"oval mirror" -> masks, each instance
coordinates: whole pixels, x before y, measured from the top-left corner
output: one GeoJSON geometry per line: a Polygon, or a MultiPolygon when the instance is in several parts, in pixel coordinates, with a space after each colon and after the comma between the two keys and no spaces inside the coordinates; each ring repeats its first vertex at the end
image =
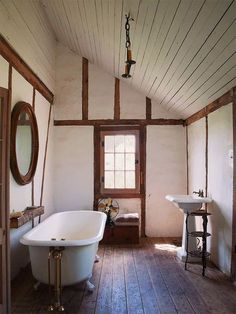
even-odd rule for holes
{"type": "Polygon", "coordinates": [[[14,107],[11,118],[11,136],[10,145],[11,155],[10,159],[11,169],[13,176],[17,183],[21,185],[24,185],[31,182],[36,170],[38,155],[39,144],[37,123],[35,115],[30,104],[23,102],[18,102],[14,107]]]}

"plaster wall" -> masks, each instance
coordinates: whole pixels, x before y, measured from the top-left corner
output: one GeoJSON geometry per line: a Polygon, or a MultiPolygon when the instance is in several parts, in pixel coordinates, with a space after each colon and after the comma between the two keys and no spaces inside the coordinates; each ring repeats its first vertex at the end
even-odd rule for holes
{"type": "Polygon", "coordinates": [[[8,73],[9,65],[7,61],[1,56],[0,57],[0,67],[1,71],[0,76],[0,87],[6,88],[7,90],[8,86],[8,73]]]}
{"type": "Polygon", "coordinates": [[[93,145],[93,127],[84,126],[82,127],[64,126],[66,127],[56,127],[54,131],[55,133],[54,141],[55,145],[54,156],[54,169],[55,173],[54,180],[54,189],[55,207],[57,211],[72,210],[89,210],[93,209],[93,192],[94,188],[93,165],[93,154],[94,150],[93,145]]]}
{"type": "Polygon", "coordinates": [[[145,119],[146,117],[146,97],[142,94],[141,94],[133,88],[130,84],[125,82],[126,81],[121,80],[120,83],[120,118],[123,119],[145,119]]]}
{"type": "Polygon", "coordinates": [[[115,79],[110,75],[103,71],[98,67],[92,64],[89,64],[89,115],[88,113],[89,119],[114,119],[114,95],[115,79]]]}
{"type": "MultiPolygon", "coordinates": [[[[38,125],[39,137],[39,157],[34,182],[35,205],[39,205],[41,192],[43,167],[44,159],[47,127],[50,104],[36,91],[35,102],[35,112],[38,125]]],[[[10,230],[11,260],[11,275],[13,279],[22,267],[26,266],[29,261],[28,248],[20,244],[19,240],[23,234],[27,232],[32,227],[30,222],[19,228],[10,230]]],[[[28,206],[32,206],[32,183],[23,186],[17,185],[10,171],[10,211],[22,211],[28,206]]],[[[33,94],[33,88],[18,72],[13,69],[12,74],[12,110],[17,101],[23,101],[32,104],[33,94]]],[[[45,185],[44,189],[48,191],[43,196],[43,204],[45,207],[45,215],[41,218],[43,219],[54,211],[52,187],[52,161],[53,163],[52,154],[52,132],[50,133],[48,149],[50,153],[49,158],[47,158],[47,166],[45,176],[45,185]]],[[[1,86],[7,88],[8,86],[8,64],[4,59],[0,58],[0,68],[1,86]]],[[[37,219],[35,219],[35,223],[37,224],[37,219]]]]}
{"type": "MultiPolygon", "coordinates": [[[[208,115],[208,196],[212,198],[213,202],[208,205],[208,211],[212,214],[209,218],[208,230],[212,235],[208,240],[208,249],[211,253],[211,260],[225,273],[230,276],[232,245],[232,218],[233,210],[232,206],[233,198],[233,172],[232,153],[233,146],[232,107],[233,105],[229,104],[208,115]]],[[[189,192],[196,190],[205,188],[206,176],[205,159],[206,149],[205,144],[206,132],[205,119],[202,119],[188,126],[189,143],[188,147],[189,161],[189,192]]],[[[197,229],[201,227],[201,220],[199,219],[196,224],[197,229]]]]}
{"type": "Polygon", "coordinates": [[[159,237],[181,236],[182,232],[183,214],[168,201],[164,199],[166,194],[186,194],[186,160],[185,129],[181,126],[148,126],[147,131],[147,146],[146,183],[146,234],[149,236],[161,236],[159,237]]]}
{"type": "Polygon", "coordinates": [[[211,243],[212,260],[222,271],[228,275],[230,275],[231,270],[232,246],[232,222],[233,210],[232,206],[233,202],[233,171],[232,156],[233,142],[232,109],[232,104],[228,104],[208,116],[208,123],[209,134],[208,157],[209,170],[208,175],[208,195],[214,200],[209,206],[209,210],[212,214],[210,221],[210,230],[212,234],[211,243]]]}
{"type": "Polygon", "coordinates": [[[203,189],[205,194],[206,182],[206,161],[205,157],[206,145],[206,126],[205,117],[192,124],[188,126],[188,160],[189,182],[189,191],[190,195],[193,191],[198,191],[199,189],[203,189]]]}
{"type": "MultiPolygon", "coordinates": [[[[148,126],[147,160],[147,235],[170,236],[181,235],[182,229],[182,214],[163,198],[167,193],[182,193],[186,191],[185,138],[184,128],[180,126],[148,126]],[[157,225],[161,220],[162,224],[157,225]]],[[[54,185],[55,205],[57,210],[93,209],[93,190],[94,186],[93,167],[93,127],[75,126],[57,127],[55,129],[55,176],[54,185]]],[[[58,96],[55,102],[55,115],[57,119],[75,119],[80,117],[78,113],[81,107],[82,97],[82,83],[74,74],[73,66],[79,69],[78,63],[82,64],[82,58],[74,54],[60,43],[57,48],[57,61],[61,62],[57,64],[58,72],[56,83],[56,91],[63,93],[65,87],[73,92],[64,93],[63,103],[58,102],[58,96]],[[81,96],[75,101],[74,94],[81,96]]],[[[115,79],[97,67],[89,63],[89,84],[88,107],[90,119],[112,119],[114,115],[114,91],[115,79]]],[[[145,119],[146,113],[146,98],[134,89],[124,81],[120,81],[120,101],[121,119],[145,119]]],[[[141,214],[141,203],[139,199],[117,199],[121,212],[137,212],[141,214]]],[[[163,108],[155,103],[158,118],[166,118],[171,116],[163,108]]]]}
{"type": "Polygon", "coordinates": [[[58,42],[56,49],[56,69],[57,67],[56,76],[56,93],[54,102],[56,110],[55,111],[55,119],[82,119],[82,57],[74,53],[63,45],[58,42]]]}

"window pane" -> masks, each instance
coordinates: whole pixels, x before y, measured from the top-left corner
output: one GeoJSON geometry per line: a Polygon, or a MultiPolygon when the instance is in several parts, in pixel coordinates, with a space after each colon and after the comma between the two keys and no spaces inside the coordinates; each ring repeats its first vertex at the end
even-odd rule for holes
{"type": "Polygon", "coordinates": [[[115,137],[115,152],[124,152],[124,137],[125,139],[124,135],[118,135],[116,136],[115,137]]]}
{"type": "Polygon", "coordinates": [[[104,142],[105,140],[104,147],[104,151],[107,152],[114,152],[114,136],[105,136],[104,142]]]}
{"type": "Polygon", "coordinates": [[[135,136],[133,135],[129,135],[125,136],[125,150],[126,152],[130,152],[135,153],[135,136]]]}
{"type": "Polygon", "coordinates": [[[115,171],[115,188],[125,188],[124,181],[124,171],[115,171]]]}
{"type": "Polygon", "coordinates": [[[135,188],[135,171],[126,171],[126,188],[135,188]]]}
{"type": "Polygon", "coordinates": [[[105,171],[104,186],[106,188],[114,188],[114,172],[112,171],[105,171]]]}
{"type": "Polygon", "coordinates": [[[131,153],[127,154],[126,155],[126,162],[125,169],[128,170],[135,170],[135,155],[134,153],[130,154],[131,153]]]}
{"type": "Polygon", "coordinates": [[[120,154],[115,154],[115,170],[122,170],[126,169],[124,167],[124,154],[118,153],[120,154]]]}
{"type": "Polygon", "coordinates": [[[105,153],[105,170],[114,170],[114,154],[109,153],[105,153]]]}

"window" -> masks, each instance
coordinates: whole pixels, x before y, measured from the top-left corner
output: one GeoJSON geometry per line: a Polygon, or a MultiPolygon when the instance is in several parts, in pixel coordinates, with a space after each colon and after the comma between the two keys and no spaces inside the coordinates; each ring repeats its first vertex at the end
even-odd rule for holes
{"type": "Polygon", "coordinates": [[[129,193],[140,193],[140,169],[139,146],[139,130],[131,130],[105,130],[100,133],[101,146],[100,151],[100,193],[104,194],[129,193]]]}

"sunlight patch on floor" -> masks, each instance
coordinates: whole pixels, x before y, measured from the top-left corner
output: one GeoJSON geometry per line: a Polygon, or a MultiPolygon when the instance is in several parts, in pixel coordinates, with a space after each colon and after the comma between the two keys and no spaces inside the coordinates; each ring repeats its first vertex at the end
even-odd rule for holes
{"type": "Polygon", "coordinates": [[[173,244],[170,244],[166,243],[164,244],[154,244],[155,249],[161,250],[163,251],[176,252],[179,248],[180,247],[173,244]]]}

